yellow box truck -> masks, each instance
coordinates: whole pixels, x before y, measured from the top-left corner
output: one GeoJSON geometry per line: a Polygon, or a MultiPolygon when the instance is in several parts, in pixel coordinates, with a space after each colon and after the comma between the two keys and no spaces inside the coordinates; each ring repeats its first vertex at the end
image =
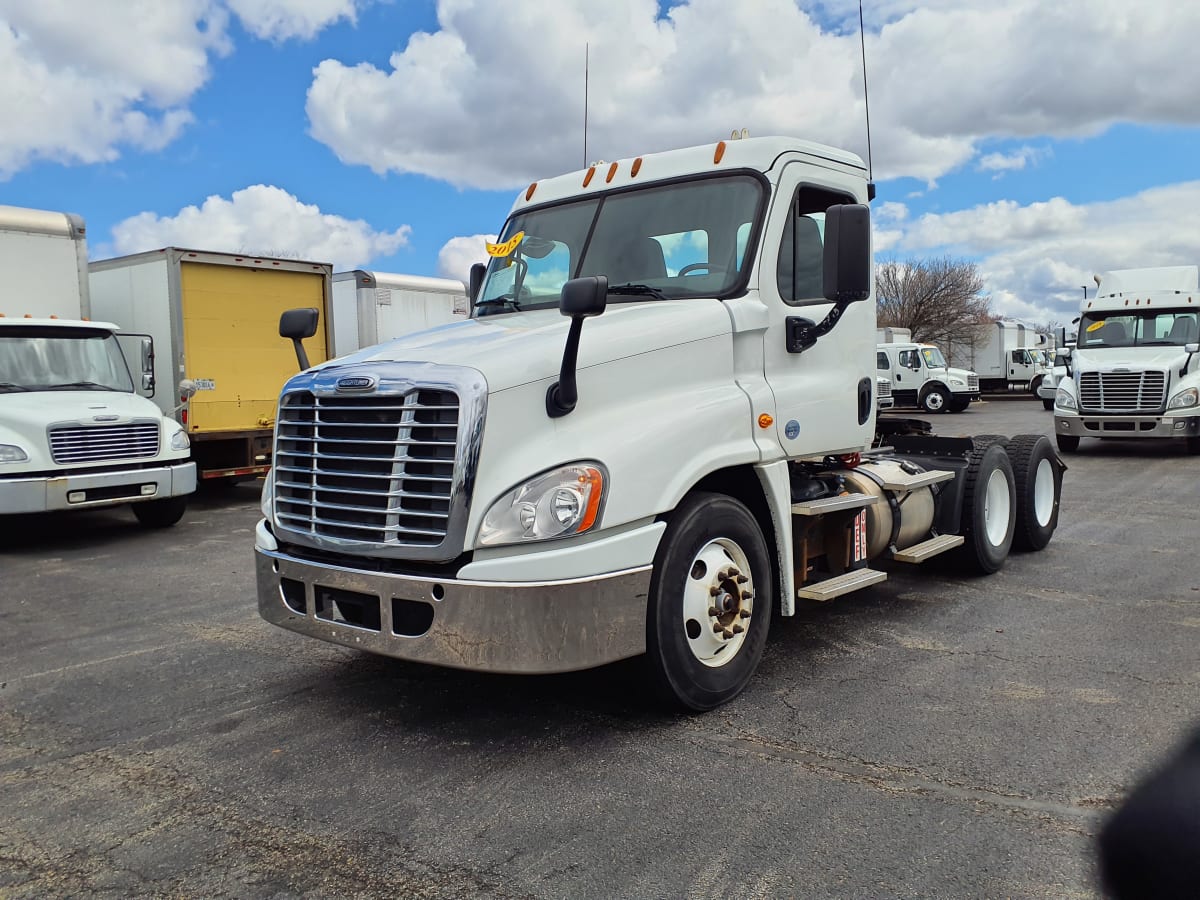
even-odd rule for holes
{"type": "Polygon", "coordinates": [[[304,344],[313,366],[327,359],[333,343],[330,315],[332,268],[328,263],[171,248],[93,262],[88,265],[92,315],[154,337],[156,402],[186,428],[201,479],[233,479],[260,474],[269,470],[276,403],[283,383],[295,373],[296,358],[291,347],[277,336],[280,313],[294,307],[312,307],[321,311],[318,332],[304,344]]]}

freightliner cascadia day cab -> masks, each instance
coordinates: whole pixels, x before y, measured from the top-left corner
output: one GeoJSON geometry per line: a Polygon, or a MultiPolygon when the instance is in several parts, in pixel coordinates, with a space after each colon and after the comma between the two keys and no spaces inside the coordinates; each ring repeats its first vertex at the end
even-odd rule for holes
{"type": "Polygon", "coordinates": [[[281,386],[295,370],[295,356],[278,337],[278,320],[283,310],[299,305],[322,310],[321,324],[306,348],[315,363],[327,359],[334,336],[327,331],[332,266],[323,263],[171,248],[90,263],[90,282],[93,313],[154,337],[157,401],[165,414],[176,416],[190,438],[200,479],[236,479],[260,475],[269,469],[275,409],[281,386]]]}
{"type": "Polygon", "coordinates": [[[197,482],[185,432],[147,397],[155,390],[152,371],[154,348],[149,336],[122,334],[113,323],[89,321],[86,234],[82,218],[68,213],[0,206],[0,455],[0,514],[18,514],[130,504],[140,523],[152,527],[170,526],[180,519],[197,482]]]}
{"type": "MultiPolygon", "coordinates": [[[[274,469],[265,484],[256,541],[258,605],[267,622],[343,646],[426,663],[495,672],[556,673],[643,655],[648,683],[668,701],[696,711],[715,707],[740,693],[759,663],[772,617],[885,580],[873,560],[913,564],[947,551],[978,572],[997,571],[1013,545],[1043,548],[1056,528],[1063,467],[1048,437],[936,438],[919,428],[876,444],[875,318],[866,171],[857,155],[791,138],[757,138],[647,155],[536,182],[520,193],[485,266],[472,270],[472,319],[411,336],[306,370],[286,383],[279,401],[274,469]]],[[[294,310],[280,324],[280,334],[298,341],[315,327],[316,310],[294,310]]]]}
{"type": "Polygon", "coordinates": [[[463,320],[469,315],[470,307],[464,282],[450,279],[353,270],[333,274],[332,295],[335,342],[332,355],[339,356],[408,334],[463,320]]]}
{"type": "Polygon", "coordinates": [[[1184,441],[1187,453],[1200,455],[1200,330],[1196,325],[1200,310],[1200,284],[1196,265],[1111,271],[1099,278],[1095,297],[1081,301],[1075,347],[1063,349],[1068,373],[1059,381],[1054,403],[1055,433],[1059,448],[1065,452],[1078,450],[1081,438],[1116,439],[1175,439],[1184,441]]]}

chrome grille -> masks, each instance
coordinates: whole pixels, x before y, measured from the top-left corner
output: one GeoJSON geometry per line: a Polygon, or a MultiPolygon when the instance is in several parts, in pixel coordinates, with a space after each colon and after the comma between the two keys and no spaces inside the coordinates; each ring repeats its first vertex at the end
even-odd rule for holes
{"type": "Polygon", "coordinates": [[[1167,380],[1165,371],[1144,371],[1146,372],[1112,373],[1084,372],[1080,377],[1080,409],[1099,412],[1155,412],[1164,408],[1167,380]]]}
{"type": "Polygon", "coordinates": [[[884,398],[892,396],[892,386],[891,381],[877,381],[877,395],[882,398],[884,398]]]}
{"type": "Polygon", "coordinates": [[[979,379],[977,373],[971,373],[968,375],[967,382],[969,391],[974,392],[979,390],[979,379]]]}
{"type": "Polygon", "coordinates": [[[52,457],[55,463],[64,465],[100,461],[152,458],[159,453],[160,428],[157,421],[120,424],[50,428],[49,435],[52,457]]]}
{"type": "Polygon", "coordinates": [[[406,393],[382,396],[326,397],[303,391],[285,394],[280,403],[274,461],[275,514],[280,526],[318,537],[375,544],[435,547],[446,538],[450,516],[458,439],[459,399],[451,390],[415,389],[406,393]]]}

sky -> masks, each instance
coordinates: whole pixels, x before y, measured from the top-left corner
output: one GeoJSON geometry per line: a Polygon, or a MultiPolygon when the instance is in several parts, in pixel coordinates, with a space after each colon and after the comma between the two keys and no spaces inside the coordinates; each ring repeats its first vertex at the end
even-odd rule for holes
{"type": "Polygon", "coordinates": [[[599,159],[611,160],[717,140],[742,127],[754,136],[789,135],[845,148],[870,159],[878,191],[872,210],[877,260],[950,256],[977,264],[996,313],[1038,323],[1069,322],[1094,275],[1111,269],[1200,263],[1200,71],[1192,49],[1200,26],[1200,3],[1148,0],[863,0],[871,143],[868,155],[857,0],[227,0],[0,0],[0,203],[73,212],[84,217],[93,260],[173,246],[311,259],[351,269],[463,278],[499,229],[519,188],[599,159]],[[583,147],[585,46],[589,72],[587,155],[583,147]]]}

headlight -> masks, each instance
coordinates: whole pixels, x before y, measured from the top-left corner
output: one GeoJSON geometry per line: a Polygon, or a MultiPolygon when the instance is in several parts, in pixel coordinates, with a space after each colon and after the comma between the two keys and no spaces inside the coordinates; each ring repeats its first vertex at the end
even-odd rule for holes
{"type": "Polygon", "coordinates": [[[172,450],[187,450],[190,446],[190,440],[187,434],[184,430],[180,429],[171,436],[169,444],[172,450]]]}
{"type": "Polygon", "coordinates": [[[263,517],[269,521],[272,517],[273,497],[273,472],[268,472],[265,477],[260,500],[260,507],[263,517]]]}
{"type": "Polygon", "coordinates": [[[954,378],[947,379],[949,384],[958,387],[965,387],[967,383],[960,379],[954,378]]]}
{"type": "Polygon", "coordinates": [[[592,528],[598,522],[606,478],[605,470],[596,463],[579,463],[561,467],[542,474],[506,493],[495,502],[484,517],[480,530],[478,545],[491,546],[549,539],[583,533],[592,528]]]}
{"type": "Polygon", "coordinates": [[[29,459],[28,455],[22,447],[16,445],[0,444],[0,463],[23,462],[29,459]]]}
{"type": "Polygon", "coordinates": [[[1073,395],[1061,387],[1056,391],[1055,400],[1055,406],[1060,408],[1074,410],[1078,409],[1077,403],[1073,395]]]}
{"type": "Polygon", "coordinates": [[[1177,409],[1193,407],[1200,403],[1200,392],[1195,388],[1189,388],[1173,396],[1168,404],[1168,409],[1177,409]]]}

